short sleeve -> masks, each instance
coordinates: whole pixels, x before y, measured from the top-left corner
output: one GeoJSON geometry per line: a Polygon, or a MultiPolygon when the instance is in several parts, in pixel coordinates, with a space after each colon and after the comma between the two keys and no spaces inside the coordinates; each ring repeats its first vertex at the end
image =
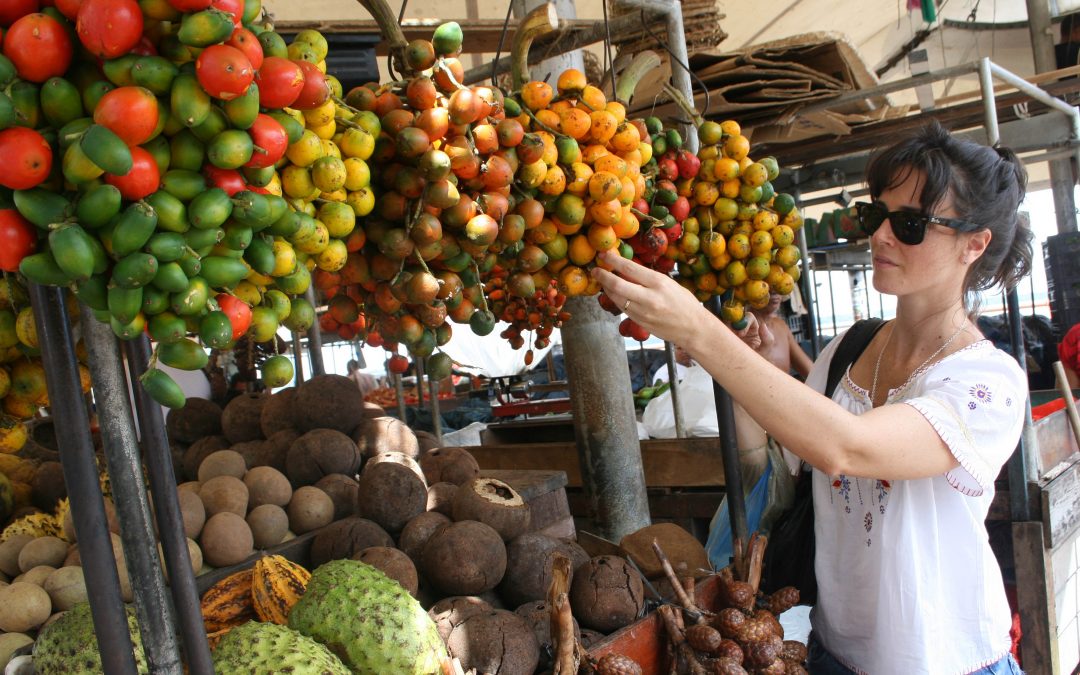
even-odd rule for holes
{"type": "Polygon", "coordinates": [[[1022,430],[1027,392],[1026,377],[1013,358],[999,350],[969,348],[967,352],[959,354],[939,364],[926,373],[916,395],[903,401],[920,412],[932,425],[961,466],[946,473],[947,482],[965,495],[978,496],[991,488],[1002,466],[1014,451],[1022,430]]]}

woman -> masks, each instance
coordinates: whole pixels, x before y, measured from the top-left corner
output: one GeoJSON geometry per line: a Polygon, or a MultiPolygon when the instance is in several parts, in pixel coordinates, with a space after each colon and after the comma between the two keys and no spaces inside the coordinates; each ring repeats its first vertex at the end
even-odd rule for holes
{"type": "Polygon", "coordinates": [[[997,562],[989,546],[984,525],[998,472],[1015,448],[1023,424],[1026,378],[1013,359],[984,339],[970,317],[976,290],[1014,284],[1029,271],[1031,256],[1030,232],[1016,213],[1026,187],[1026,173],[1014,153],[957,140],[935,123],[877,155],[866,170],[873,203],[859,208],[863,227],[870,233],[876,289],[897,296],[897,311],[850,369],[830,401],[820,394],[838,338],[823,351],[804,386],[762,359],[673,280],[610,254],[602,258],[613,270],[593,272],[613,301],[650,333],[679,343],[729,391],[776,440],[812,466],[817,546],[815,567],[820,597],[812,615],[811,673],[1020,673],[1009,653],[1010,615],[997,562]],[[813,433],[797,420],[812,420],[813,433]]]}

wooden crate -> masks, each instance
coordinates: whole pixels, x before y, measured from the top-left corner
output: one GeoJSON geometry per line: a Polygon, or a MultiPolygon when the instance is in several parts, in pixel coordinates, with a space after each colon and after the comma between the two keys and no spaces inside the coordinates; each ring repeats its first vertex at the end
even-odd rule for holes
{"type": "MultiPolygon", "coordinates": [[[[621,654],[634,660],[642,667],[642,675],[665,675],[669,672],[666,660],[668,639],[661,617],[654,611],[632,624],[609,635],[590,647],[589,655],[598,659],[609,653],[621,654]]],[[[695,600],[702,609],[714,611],[719,609],[719,579],[715,576],[711,576],[698,584],[695,593],[695,600]]]]}

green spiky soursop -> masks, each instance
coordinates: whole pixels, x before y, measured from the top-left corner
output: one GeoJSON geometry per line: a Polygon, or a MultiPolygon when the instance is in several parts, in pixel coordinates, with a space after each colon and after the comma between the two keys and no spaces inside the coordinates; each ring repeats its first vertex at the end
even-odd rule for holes
{"type": "Polygon", "coordinates": [[[289,627],[325,645],[357,675],[428,675],[439,672],[447,653],[434,623],[416,600],[396,582],[374,567],[355,560],[337,560],[322,565],[313,572],[304,594],[289,612],[289,627]]]}
{"type": "MultiPolygon", "coordinates": [[[[104,673],[89,604],[84,602],[73,607],[41,632],[33,648],[33,665],[36,675],[100,675],[104,673]]],[[[126,617],[134,648],[134,656],[138,672],[142,675],[149,675],[149,668],[143,653],[135,611],[133,605],[125,605],[126,617]]]]}
{"type": "Polygon", "coordinates": [[[323,645],[287,627],[272,623],[251,621],[228,632],[212,652],[216,675],[271,675],[288,673],[292,675],[350,675],[350,670],[323,645]]]}

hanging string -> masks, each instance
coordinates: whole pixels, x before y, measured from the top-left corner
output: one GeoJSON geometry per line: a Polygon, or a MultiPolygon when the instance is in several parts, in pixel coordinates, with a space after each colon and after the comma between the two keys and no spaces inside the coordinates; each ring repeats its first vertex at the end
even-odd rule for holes
{"type": "Polygon", "coordinates": [[[613,61],[611,53],[612,44],[607,0],[602,0],[603,12],[603,17],[605,32],[604,46],[605,68],[605,72],[610,72],[611,76],[611,101],[616,100],[616,75],[613,69],[613,61]]]}
{"type": "Polygon", "coordinates": [[[510,19],[512,15],[513,5],[513,0],[509,1],[502,31],[500,35],[498,44],[492,64],[491,83],[493,87],[497,87],[498,64],[504,44],[505,38],[507,34],[510,19]]]}
{"type": "MultiPolygon", "coordinates": [[[[667,52],[671,60],[687,71],[691,78],[698,83],[705,96],[702,118],[707,119],[711,104],[711,99],[709,89],[693,70],[685,63],[678,58],[669,47],[666,42],[653,32],[648,25],[644,8],[640,10],[641,25],[648,35],[653,39],[667,52]]],[[[693,105],[693,100],[687,102],[693,105]]]]}

